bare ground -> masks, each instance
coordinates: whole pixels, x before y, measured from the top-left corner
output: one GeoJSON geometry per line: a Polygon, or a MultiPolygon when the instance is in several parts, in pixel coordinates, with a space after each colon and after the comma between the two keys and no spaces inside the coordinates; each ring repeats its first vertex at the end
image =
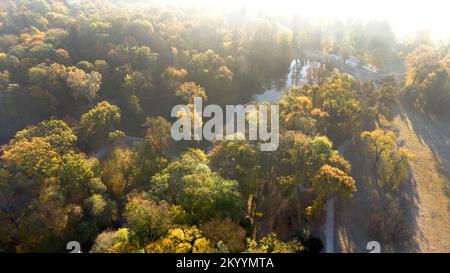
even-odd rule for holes
{"type": "Polygon", "coordinates": [[[416,111],[405,106],[401,106],[392,123],[393,128],[397,130],[399,141],[412,155],[410,162],[412,176],[415,183],[417,196],[415,200],[418,208],[417,220],[417,225],[414,238],[418,244],[420,252],[450,252],[450,201],[448,193],[450,161],[450,145],[449,141],[450,133],[450,123],[443,121],[435,121],[416,111]]]}
{"type": "MultiPolygon", "coordinates": [[[[410,160],[411,174],[411,179],[404,184],[401,189],[402,199],[401,205],[409,226],[413,229],[413,235],[396,244],[393,250],[397,252],[450,252],[450,201],[449,197],[450,173],[450,120],[434,120],[415,110],[400,104],[388,129],[394,130],[398,136],[399,143],[403,148],[407,149],[412,156],[410,160]]],[[[339,206],[336,212],[336,251],[347,252],[367,252],[366,245],[368,241],[377,240],[368,236],[368,219],[370,200],[364,181],[360,179],[357,183],[358,191],[352,200],[339,206]]]]}

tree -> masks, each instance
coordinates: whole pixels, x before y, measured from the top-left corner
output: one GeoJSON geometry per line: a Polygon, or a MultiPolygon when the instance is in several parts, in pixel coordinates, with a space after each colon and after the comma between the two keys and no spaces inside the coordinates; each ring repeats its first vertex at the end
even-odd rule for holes
{"type": "Polygon", "coordinates": [[[35,126],[30,127],[21,131],[17,132],[13,141],[15,142],[20,141],[25,139],[29,141],[35,137],[42,137],[46,141],[54,148],[61,153],[67,152],[69,150],[74,148],[78,139],[71,128],[63,121],[59,120],[48,120],[42,122],[35,126]]]}
{"type": "Polygon", "coordinates": [[[227,180],[214,173],[212,173],[207,169],[199,169],[198,171],[191,174],[186,175],[181,179],[184,185],[183,192],[178,203],[190,213],[193,222],[201,222],[214,216],[219,217],[229,216],[230,217],[237,218],[241,209],[241,202],[240,195],[237,189],[237,182],[233,180],[227,180]]]}
{"type": "Polygon", "coordinates": [[[363,106],[357,97],[354,88],[354,84],[351,78],[341,73],[336,73],[317,85],[305,85],[299,88],[291,88],[283,98],[280,104],[281,110],[281,121],[283,126],[288,130],[297,130],[309,135],[314,135],[318,133],[325,134],[338,144],[345,140],[352,137],[361,130],[363,118],[363,106]]]}
{"type": "Polygon", "coordinates": [[[118,218],[117,211],[117,206],[116,202],[107,198],[105,195],[99,194],[104,192],[105,185],[99,183],[101,183],[98,178],[91,180],[91,187],[96,191],[101,192],[92,194],[88,199],[84,201],[84,205],[86,208],[86,212],[90,214],[91,219],[87,219],[92,223],[94,223],[99,226],[99,230],[100,229],[111,226],[118,218]],[[99,191],[97,187],[92,187],[92,183],[97,183],[103,188],[99,191]]]}
{"type": "Polygon", "coordinates": [[[66,198],[67,203],[76,203],[80,204],[92,193],[92,189],[90,188],[91,180],[96,178],[96,174],[94,171],[94,167],[99,163],[95,160],[87,160],[85,154],[76,153],[71,151],[61,156],[61,164],[56,171],[57,176],[59,180],[60,189],[66,198]]]}
{"type": "Polygon", "coordinates": [[[333,144],[327,137],[321,136],[311,138],[299,133],[290,132],[283,136],[280,141],[279,154],[276,158],[281,159],[281,164],[277,164],[277,180],[283,190],[283,197],[294,202],[299,222],[303,218],[304,214],[311,216],[322,209],[324,202],[329,198],[339,195],[345,197],[349,197],[355,190],[355,183],[353,179],[350,175],[351,169],[350,163],[343,158],[337,151],[333,150],[333,144]],[[310,190],[314,197],[313,205],[306,207],[302,199],[301,188],[310,190]],[[350,193],[347,196],[344,192],[350,193]]]}
{"type": "Polygon", "coordinates": [[[318,90],[318,94],[317,101],[320,109],[326,113],[326,119],[325,126],[327,135],[331,137],[334,141],[338,143],[352,136],[356,133],[359,133],[362,127],[362,108],[361,103],[356,99],[356,94],[352,87],[352,81],[349,77],[342,74],[336,74],[325,82],[318,90]]]}
{"type": "Polygon", "coordinates": [[[50,6],[45,0],[37,0],[32,2],[31,2],[28,4],[30,9],[35,11],[44,15],[48,12],[51,11],[51,7],[50,6]]]}
{"type": "Polygon", "coordinates": [[[164,85],[171,91],[175,92],[176,89],[183,83],[186,78],[188,74],[187,70],[182,68],[180,69],[173,67],[168,67],[168,69],[167,67],[162,75],[161,73],[161,79],[164,85]]]}
{"type": "Polygon", "coordinates": [[[434,48],[430,46],[426,45],[422,45],[417,48],[410,54],[408,56],[406,60],[407,71],[405,83],[406,87],[413,87],[420,86],[429,74],[438,67],[439,63],[439,55],[438,51],[434,48]]]}
{"type": "Polygon", "coordinates": [[[375,182],[378,187],[396,188],[407,178],[409,165],[408,163],[409,153],[405,150],[397,147],[397,142],[396,135],[391,131],[385,131],[378,129],[371,132],[362,132],[361,137],[363,144],[363,150],[367,157],[369,170],[371,170],[375,177],[375,182]]]}
{"type": "Polygon", "coordinates": [[[66,39],[67,38],[69,34],[66,30],[58,28],[54,28],[48,30],[45,35],[45,41],[50,44],[51,44],[56,47],[57,47],[61,46],[65,38],[66,39]]]}
{"type": "Polygon", "coordinates": [[[54,56],[55,50],[53,46],[53,45],[43,42],[39,42],[41,43],[36,43],[29,49],[29,53],[31,56],[32,57],[39,59],[52,59],[54,56]]]}
{"type": "Polygon", "coordinates": [[[316,196],[312,206],[307,208],[307,215],[313,215],[315,211],[322,208],[326,201],[330,198],[336,197],[337,196],[343,199],[351,198],[353,193],[356,192],[356,188],[354,179],[351,176],[337,168],[333,167],[329,165],[325,165],[320,168],[318,173],[314,179],[312,185],[312,189],[316,196]]]}
{"type": "Polygon", "coordinates": [[[222,251],[234,253],[239,253],[245,250],[245,246],[246,232],[241,226],[234,222],[229,218],[223,219],[214,219],[209,221],[202,225],[201,229],[206,238],[208,238],[212,244],[216,247],[217,250],[222,251]]]}
{"type": "Polygon", "coordinates": [[[58,198],[57,194],[49,189],[40,193],[39,197],[31,202],[27,210],[23,211],[21,217],[16,219],[14,234],[16,240],[15,250],[18,252],[32,252],[55,251],[57,244],[52,244],[52,241],[63,239],[63,233],[67,226],[68,222],[68,214],[58,198]]]}
{"type": "Polygon", "coordinates": [[[84,70],[78,69],[74,69],[73,71],[69,71],[67,77],[66,81],[68,86],[72,89],[74,98],[78,101],[83,102],[91,102],[95,97],[96,99],[97,94],[101,86],[102,76],[99,72],[93,71],[87,74],[84,70]]]}
{"type": "Polygon", "coordinates": [[[110,192],[116,197],[120,200],[124,198],[126,193],[127,193],[134,187],[136,173],[138,172],[137,168],[136,159],[136,153],[133,151],[125,147],[118,147],[112,151],[108,159],[102,163],[102,179],[110,192]]]}
{"type": "Polygon", "coordinates": [[[239,213],[241,206],[241,199],[236,181],[222,178],[217,173],[211,172],[207,164],[208,162],[205,154],[199,150],[188,150],[179,161],[175,161],[169,164],[164,170],[152,177],[152,183],[150,192],[157,197],[182,206],[190,216],[190,220],[195,223],[207,220],[214,216],[219,217],[225,216],[236,217],[239,213]]]}
{"type": "Polygon", "coordinates": [[[47,85],[48,77],[48,71],[46,67],[42,65],[37,66],[33,67],[28,71],[28,78],[31,84],[38,86],[44,87],[47,85]]]}
{"type": "Polygon", "coordinates": [[[152,89],[153,87],[153,80],[149,74],[148,73],[144,73],[137,71],[133,71],[131,72],[126,74],[124,80],[123,84],[123,88],[128,92],[129,96],[134,95],[141,95],[148,93],[148,91],[152,89]]]}
{"type": "MultiPolygon", "coordinates": [[[[91,196],[102,193],[103,184],[98,179],[95,169],[97,164],[96,160],[88,160],[84,154],[77,153],[72,150],[72,146],[76,139],[69,127],[62,121],[53,120],[43,122],[18,133],[16,138],[11,141],[9,145],[5,146],[0,161],[0,178],[1,182],[0,193],[0,204],[2,228],[0,232],[1,240],[5,242],[7,248],[25,252],[36,251],[55,251],[62,248],[62,244],[74,231],[83,243],[91,238],[90,230],[81,228],[89,220],[87,216],[83,216],[83,210],[91,196]]],[[[108,212],[97,207],[97,216],[102,219],[108,212]]],[[[88,224],[95,230],[102,221],[93,221],[88,224]]]]}
{"type": "Polygon", "coordinates": [[[150,39],[154,31],[153,25],[148,21],[146,20],[133,20],[132,22],[128,23],[128,24],[127,28],[131,35],[135,37],[140,41],[144,42],[144,43],[150,39]]]}
{"type": "Polygon", "coordinates": [[[29,177],[41,178],[52,175],[58,165],[61,164],[61,159],[56,151],[54,151],[49,143],[40,137],[35,137],[30,140],[23,139],[19,141],[15,141],[14,144],[8,147],[3,151],[3,155],[1,157],[3,165],[15,173],[21,173],[29,177]]]}
{"type": "Polygon", "coordinates": [[[92,101],[96,98],[101,87],[102,75],[95,71],[88,73],[81,69],[73,67],[67,67],[61,64],[53,63],[52,65],[42,64],[37,65],[30,68],[27,73],[27,81],[33,90],[38,87],[44,90],[49,90],[52,95],[56,98],[59,108],[59,113],[68,114],[79,113],[79,109],[92,103],[92,101]]]}
{"type": "Polygon", "coordinates": [[[256,157],[257,153],[253,144],[241,141],[222,141],[216,143],[208,155],[208,157],[212,170],[217,171],[222,176],[227,179],[230,179],[238,181],[241,195],[248,200],[251,195],[255,193],[257,187],[256,183],[258,182],[257,176],[259,167],[256,157]]]}
{"type": "Polygon", "coordinates": [[[166,234],[170,227],[174,221],[174,214],[171,210],[171,208],[166,202],[162,201],[158,203],[147,198],[142,194],[138,195],[132,196],[128,199],[124,212],[124,216],[130,228],[140,245],[147,243],[149,241],[153,241],[166,234]]]}
{"type": "Polygon", "coordinates": [[[377,91],[377,104],[376,106],[377,110],[377,114],[383,114],[387,116],[391,116],[394,108],[397,104],[399,95],[398,86],[395,78],[391,77],[392,78],[385,79],[382,83],[380,87],[377,91]]]}
{"type": "Polygon", "coordinates": [[[88,112],[82,115],[79,124],[79,132],[80,138],[84,145],[91,149],[99,147],[98,146],[106,141],[109,133],[115,130],[115,126],[120,122],[121,116],[121,111],[117,106],[109,104],[107,101],[104,101],[99,103],[93,108],[88,112]]]}
{"type": "Polygon", "coordinates": [[[211,245],[209,240],[205,238],[201,232],[197,227],[193,226],[193,227],[178,228],[178,227],[170,229],[167,233],[168,234],[157,241],[146,246],[146,251],[150,253],[209,253],[213,252],[213,248],[211,245]]]}
{"type": "Polygon", "coordinates": [[[308,97],[303,95],[297,96],[293,95],[294,91],[290,91],[292,92],[287,96],[285,96],[280,104],[281,109],[281,118],[282,126],[288,130],[293,130],[300,131],[305,134],[309,135],[313,135],[317,133],[317,121],[314,116],[312,100],[308,97]]]}
{"type": "Polygon", "coordinates": [[[155,64],[156,61],[158,57],[157,53],[152,52],[150,48],[145,46],[141,46],[143,47],[132,47],[130,50],[130,55],[132,62],[132,63],[137,69],[142,70],[151,70],[155,64]]]}
{"type": "Polygon", "coordinates": [[[207,97],[204,88],[194,82],[184,82],[176,91],[176,96],[180,97],[184,102],[188,103],[192,103],[195,96],[196,97],[200,97],[204,99],[208,98],[207,97]]]}
{"type": "Polygon", "coordinates": [[[144,127],[147,128],[146,138],[151,148],[157,152],[158,156],[162,156],[162,155],[167,153],[170,149],[171,143],[171,124],[167,120],[162,117],[154,117],[150,118],[147,118],[144,127]]]}
{"type": "Polygon", "coordinates": [[[86,73],[88,73],[92,72],[95,68],[95,66],[91,63],[88,61],[85,60],[78,62],[76,66],[78,69],[82,70],[86,73]]]}
{"type": "Polygon", "coordinates": [[[64,49],[60,48],[56,50],[55,55],[55,60],[59,63],[66,65],[69,65],[71,61],[70,54],[64,49]]]}
{"type": "Polygon", "coordinates": [[[449,73],[446,69],[441,69],[436,72],[430,73],[424,83],[424,87],[422,91],[419,96],[420,103],[422,104],[424,109],[425,109],[430,113],[444,115],[450,113],[449,107],[450,103],[450,80],[449,73]]]}
{"type": "Polygon", "coordinates": [[[303,248],[300,243],[296,241],[284,242],[277,239],[277,235],[274,233],[272,233],[267,236],[263,237],[257,242],[253,240],[247,239],[247,248],[245,252],[252,253],[298,253],[303,251],[303,248]]]}
{"type": "Polygon", "coordinates": [[[437,48],[427,45],[417,47],[413,52],[409,54],[406,61],[407,65],[407,73],[405,82],[405,86],[411,89],[408,91],[413,95],[415,95],[417,106],[431,114],[448,114],[448,105],[450,102],[450,82],[448,74],[450,73],[448,58],[448,56],[443,58],[440,52],[437,48]]]}
{"type": "Polygon", "coordinates": [[[136,248],[131,244],[130,240],[130,231],[126,228],[122,228],[115,231],[106,231],[99,234],[95,240],[94,244],[89,252],[96,253],[128,253],[136,250],[136,248]]]}

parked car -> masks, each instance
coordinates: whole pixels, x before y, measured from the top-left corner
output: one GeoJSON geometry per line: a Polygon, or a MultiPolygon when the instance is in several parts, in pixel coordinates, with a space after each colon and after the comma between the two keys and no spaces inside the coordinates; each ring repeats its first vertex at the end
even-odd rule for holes
{"type": "Polygon", "coordinates": [[[338,62],[342,60],[342,57],[340,55],[334,54],[330,54],[329,57],[330,60],[334,62],[338,62]]]}
{"type": "Polygon", "coordinates": [[[363,69],[369,72],[376,74],[378,74],[378,70],[375,68],[365,65],[361,67],[363,68],[363,69]]]}

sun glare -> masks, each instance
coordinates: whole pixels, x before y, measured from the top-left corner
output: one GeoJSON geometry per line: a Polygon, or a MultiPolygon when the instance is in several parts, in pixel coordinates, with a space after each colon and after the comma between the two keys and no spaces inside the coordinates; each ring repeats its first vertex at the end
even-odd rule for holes
{"type": "Polygon", "coordinates": [[[190,3],[207,7],[217,7],[225,9],[233,9],[245,7],[249,10],[269,12],[278,15],[284,15],[299,14],[312,17],[325,18],[331,19],[336,18],[355,18],[364,20],[377,19],[385,19],[389,21],[398,35],[401,36],[424,30],[429,31],[435,38],[442,39],[450,37],[450,18],[447,13],[450,9],[450,1],[446,0],[412,0],[406,1],[394,0],[343,0],[339,1],[331,0],[262,0],[257,1],[253,0],[230,0],[226,1],[218,0],[173,0],[165,1],[159,0],[163,2],[190,3]]]}

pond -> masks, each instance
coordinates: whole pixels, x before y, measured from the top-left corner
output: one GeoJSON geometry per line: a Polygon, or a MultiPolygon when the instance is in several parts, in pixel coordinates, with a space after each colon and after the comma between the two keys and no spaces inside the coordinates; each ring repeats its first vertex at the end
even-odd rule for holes
{"type": "Polygon", "coordinates": [[[321,63],[309,61],[302,61],[299,59],[294,59],[290,65],[289,71],[285,78],[281,80],[283,82],[277,84],[273,83],[270,89],[265,90],[260,94],[256,94],[253,99],[257,102],[267,102],[271,103],[279,101],[286,92],[293,86],[299,86],[307,83],[308,79],[308,72],[311,66],[317,66],[321,63]]]}

